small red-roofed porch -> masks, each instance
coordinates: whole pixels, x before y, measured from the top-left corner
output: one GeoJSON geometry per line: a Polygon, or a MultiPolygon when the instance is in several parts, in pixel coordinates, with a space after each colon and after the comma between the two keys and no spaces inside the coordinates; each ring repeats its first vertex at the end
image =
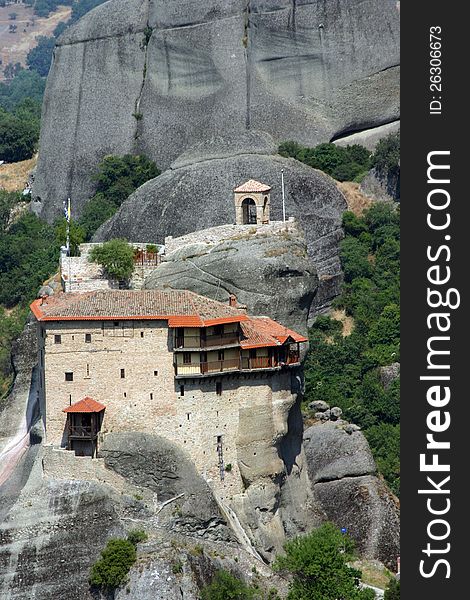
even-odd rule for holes
{"type": "Polygon", "coordinates": [[[98,434],[101,428],[105,406],[90,397],[87,397],[62,410],[67,414],[66,429],[67,449],[74,451],[77,456],[89,456],[94,457],[97,452],[97,442],[98,434]]]}

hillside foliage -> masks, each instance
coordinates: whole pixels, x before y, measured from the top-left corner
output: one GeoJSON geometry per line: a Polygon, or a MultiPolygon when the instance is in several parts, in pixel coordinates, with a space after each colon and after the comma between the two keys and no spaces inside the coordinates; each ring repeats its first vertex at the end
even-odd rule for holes
{"type": "Polygon", "coordinates": [[[287,542],[284,546],[285,554],[277,556],[274,566],[276,570],[292,575],[287,600],[336,600],[340,598],[350,600],[372,600],[376,597],[372,590],[359,588],[359,583],[361,572],[349,566],[349,562],[354,558],[354,543],[348,535],[343,533],[331,523],[325,523],[319,528],[306,535],[295,538],[287,542]]]}
{"type": "Polygon", "coordinates": [[[391,204],[379,203],[367,210],[362,218],[346,212],[343,219],[346,235],[341,244],[341,259],[344,271],[344,282],[341,295],[334,300],[334,306],[343,310],[355,320],[352,333],[344,338],[341,323],[327,316],[318,317],[310,331],[311,350],[305,363],[306,405],[318,399],[342,408],[346,418],[361,426],[368,440],[380,470],[395,493],[399,493],[399,422],[400,418],[399,379],[385,388],[380,379],[380,368],[400,360],[400,314],[399,213],[391,204]]]}

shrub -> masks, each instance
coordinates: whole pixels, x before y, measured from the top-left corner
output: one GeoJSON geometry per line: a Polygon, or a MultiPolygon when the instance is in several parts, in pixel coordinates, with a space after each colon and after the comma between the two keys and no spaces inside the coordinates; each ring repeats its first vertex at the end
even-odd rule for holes
{"type": "Polygon", "coordinates": [[[38,134],[37,127],[34,123],[23,120],[15,116],[0,109],[0,160],[4,160],[8,162],[15,162],[25,160],[31,158],[35,152],[38,139],[38,134]]]}
{"type": "Polygon", "coordinates": [[[216,573],[212,581],[209,585],[202,589],[201,594],[201,600],[252,600],[256,598],[261,598],[260,593],[256,588],[249,586],[239,579],[228,572],[220,569],[216,573]]]}
{"type": "Polygon", "coordinates": [[[396,174],[399,172],[400,150],[400,132],[396,132],[391,134],[379,141],[377,145],[371,161],[372,166],[381,174],[396,174]]]}
{"type": "Polygon", "coordinates": [[[321,527],[307,535],[295,538],[284,545],[285,554],[278,557],[274,564],[274,568],[281,571],[286,571],[293,575],[289,588],[288,600],[335,600],[339,598],[344,598],[350,600],[367,600],[372,597],[369,590],[360,590],[358,583],[361,572],[347,565],[353,555],[354,545],[349,536],[343,534],[332,523],[325,523],[321,527]]]}
{"type": "Polygon", "coordinates": [[[95,262],[99,263],[110,278],[122,281],[128,281],[130,278],[134,269],[134,252],[132,247],[123,239],[114,239],[99,246],[95,246],[90,253],[90,262],[95,262]]]}
{"type": "Polygon", "coordinates": [[[148,537],[147,533],[143,530],[132,530],[128,533],[127,537],[128,541],[129,541],[135,546],[139,543],[147,540],[149,538],[148,537]]]}
{"type": "Polygon", "coordinates": [[[130,569],[136,560],[136,551],[135,547],[129,540],[119,539],[110,539],[105,548],[101,553],[101,557],[92,567],[89,580],[92,585],[104,588],[114,589],[122,585],[127,579],[130,569]]]}
{"type": "Polygon", "coordinates": [[[385,591],[384,600],[400,600],[400,581],[394,578],[390,580],[390,581],[385,591]]]}

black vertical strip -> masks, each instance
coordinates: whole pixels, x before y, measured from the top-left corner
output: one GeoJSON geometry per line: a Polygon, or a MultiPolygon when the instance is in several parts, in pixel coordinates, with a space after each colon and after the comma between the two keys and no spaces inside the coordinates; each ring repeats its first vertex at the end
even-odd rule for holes
{"type": "Polygon", "coordinates": [[[468,190],[468,109],[467,41],[470,37],[467,23],[458,4],[429,0],[425,3],[401,2],[402,43],[401,48],[402,77],[401,84],[402,110],[401,157],[402,280],[402,492],[401,597],[405,599],[423,598],[437,600],[469,597],[466,541],[469,535],[468,496],[470,445],[470,397],[466,375],[470,370],[469,360],[468,281],[470,200],[468,190]],[[436,443],[450,443],[450,448],[427,448],[429,434],[436,443]],[[449,170],[433,169],[427,177],[428,160],[438,164],[450,166],[449,170]],[[420,454],[426,465],[437,463],[436,471],[420,469],[420,454]],[[460,299],[460,308],[440,305],[439,294],[454,307],[460,299]],[[433,350],[450,351],[451,354],[429,355],[428,344],[433,350]],[[420,377],[448,377],[448,380],[420,380],[420,377]],[[427,219],[437,228],[450,221],[449,226],[442,229],[432,229],[427,219]],[[428,201],[435,206],[450,204],[441,210],[429,206],[428,201]],[[451,393],[446,404],[445,392],[451,393]],[[431,152],[450,152],[438,155],[431,152]]]}

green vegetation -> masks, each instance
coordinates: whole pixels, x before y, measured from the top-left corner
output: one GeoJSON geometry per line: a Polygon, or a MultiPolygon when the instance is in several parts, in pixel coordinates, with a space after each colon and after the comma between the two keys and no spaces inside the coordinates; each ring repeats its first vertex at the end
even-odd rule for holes
{"type": "Polygon", "coordinates": [[[279,147],[279,152],[281,156],[294,158],[312,167],[323,171],[339,181],[360,181],[371,167],[371,156],[369,151],[361,145],[353,145],[344,147],[338,146],[332,143],[323,143],[313,148],[309,147],[305,147],[293,141],[288,141],[282,143],[279,147]]]}
{"type": "Polygon", "coordinates": [[[395,578],[392,578],[389,583],[385,591],[384,600],[400,600],[400,580],[396,580],[395,578]]]}
{"type": "Polygon", "coordinates": [[[284,545],[285,555],[278,556],[274,564],[275,569],[291,574],[292,578],[289,588],[287,600],[336,600],[340,598],[347,600],[372,600],[376,597],[373,591],[359,588],[360,571],[348,566],[348,562],[353,559],[354,543],[348,536],[343,534],[332,523],[325,523],[318,529],[307,535],[295,538],[284,545]]]}
{"type": "Polygon", "coordinates": [[[374,155],[372,158],[371,165],[377,170],[379,174],[396,176],[399,172],[400,152],[400,131],[389,135],[378,142],[374,155]]]}
{"type": "Polygon", "coordinates": [[[361,219],[350,213],[345,213],[343,220],[346,235],[341,245],[341,258],[344,271],[344,282],[341,295],[334,301],[334,306],[343,310],[354,319],[354,329],[350,335],[343,337],[341,323],[328,317],[318,317],[310,331],[311,351],[306,359],[305,370],[306,387],[305,404],[320,399],[342,408],[346,418],[361,426],[370,444],[379,469],[394,492],[399,494],[399,441],[400,429],[399,380],[394,381],[386,390],[380,381],[379,368],[400,360],[399,325],[400,286],[399,243],[399,213],[389,204],[379,203],[371,207],[361,219]]]}
{"type": "Polygon", "coordinates": [[[122,585],[126,582],[130,570],[137,558],[136,546],[140,542],[145,541],[148,537],[145,531],[141,530],[133,530],[128,533],[127,539],[115,538],[108,540],[108,541],[98,560],[92,567],[89,579],[91,585],[95,586],[107,591],[112,590],[122,585]]]}
{"type": "Polygon", "coordinates": [[[132,246],[129,245],[126,240],[120,239],[114,239],[99,246],[95,246],[90,253],[89,261],[99,263],[110,278],[125,282],[129,280],[134,269],[134,252],[132,246]]]}
{"type": "Polygon", "coordinates": [[[30,99],[36,102],[39,107],[38,111],[40,114],[42,99],[45,87],[45,80],[36,72],[20,68],[12,80],[6,83],[0,83],[0,107],[7,111],[12,111],[26,99],[30,99]]]}
{"type": "Polygon", "coordinates": [[[127,534],[127,538],[135,547],[139,543],[146,541],[148,537],[147,533],[143,530],[132,530],[127,534]]]}
{"type": "Polygon", "coordinates": [[[42,77],[47,77],[51,64],[53,52],[55,45],[55,37],[38,36],[37,41],[37,45],[28,52],[26,60],[29,69],[38,73],[42,77]]]}
{"type": "Polygon", "coordinates": [[[98,167],[98,172],[94,178],[97,185],[96,193],[89,201],[85,207],[80,223],[84,230],[86,239],[89,240],[101,224],[113,216],[123,202],[139,187],[145,182],[158,176],[160,172],[155,163],[146,157],[141,155],[134,156],[129,154],[122,157],[114,156],[106,156],[98,167]]]}
{"type": "Polygon", "coordinates": [[[101,553],[101,557],[92,567],[89,580],[92,585],[106,589],[114,589],[120,586],[126,582],[130,569],[135,562],[137,557],[135,545],[131,541],[124,539],[110,539],[105,548],[101,553]]]}
{"type": "Polygon", "coordinates": [[[38,123],[34,113],[34,106],[32,114],[29,110],[27,106],[23,105],[22,109],[16,109],[21,112],[9,113],[0,108],[0,159],[9,162],[15,162],[28,159],[32,157],[36,150],[39,134],[38,123]]]}
{"type": "Polygon", "coordinates": [[[224,570],[218,570],[212,581],[209,585],[201,590],[201,600],[247,600],[262,599],[261,593],[257,588],[246,585],[243,581],[224,570]]]}

